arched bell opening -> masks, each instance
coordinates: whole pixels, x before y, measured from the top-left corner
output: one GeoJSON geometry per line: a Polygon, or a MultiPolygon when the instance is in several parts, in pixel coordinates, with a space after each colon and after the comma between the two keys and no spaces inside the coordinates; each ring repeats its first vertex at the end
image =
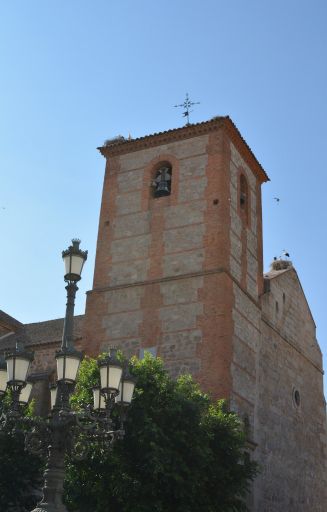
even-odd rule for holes
{"type": "Polygon", "coordinates": [[[153,191],[153,197],[158,198],[171,195],[172,179],[172,166],[169,162],[165,161],[157,164],[154,170],[153,175],[152,185],[153,191]]]}

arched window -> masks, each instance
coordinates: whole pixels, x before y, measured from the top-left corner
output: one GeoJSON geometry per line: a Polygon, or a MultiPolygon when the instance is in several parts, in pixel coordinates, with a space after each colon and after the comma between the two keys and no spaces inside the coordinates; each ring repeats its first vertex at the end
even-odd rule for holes
{"type": "Polygon", "coordinates": [[[172,174],[172,167],[170,163],[166,162],[162,162],[155,168],[154,178],[152,182],[153,192],[154,197],[157,198],[170,195],[171,194],[172,174]]]}
{"type": "Polygon", "coordinates": [[[248,224],[249,210],[248,186],[247,180],[243,173],[240,176],[240,193],[239,198],[241,214],[246,224],[248,224]]]}

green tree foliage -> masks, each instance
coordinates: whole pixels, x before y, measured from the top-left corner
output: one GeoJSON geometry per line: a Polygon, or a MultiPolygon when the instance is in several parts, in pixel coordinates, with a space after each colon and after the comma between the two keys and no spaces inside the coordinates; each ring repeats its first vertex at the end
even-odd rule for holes
{"type": "MultiPolygon", "coordinates": [[[[26,512],[32,510],[40,497],[40,491],[42,484],[42,473],[43,469],[42,464],[39,458],[25,451],[23,432],[10,433],[5,431],[0,433],[0,511],[7,512],[26,512]]],[[[0,399],[0,416],[7,411],[8,407],[5,398],[0,399]]],[[[31,409],[24,411],[27,415],[32,414],[31,409]]]]}
{"type": "MultiPolygon", "coordinates": [[[[132,403],[129,408],[124,441],[118,441],[110,452],[105,452],[99,447],[93,446],[87,459],[79,462],[71,461],[68,466],[66,486],[66,502],[70,511],[89,512],[154,512],[230,512],[245,511],[244,498],[258,468],[244,453],[245,437],[240,420],[235,414],[228,411],[223,401],[211,403],[208,396],[201,392],[190,376],[182,376],[176,381],[171,379],[164,368],[161,360],[147,355],[144,360],[132,359],[131,372],[137,377],[137,385],[132,403]]],[[[86,359],[82,364],[79,381],[73,401],[76,408],[91,401],[91,385],[96,383],[99,371],[94,360],[86,359]]]]}

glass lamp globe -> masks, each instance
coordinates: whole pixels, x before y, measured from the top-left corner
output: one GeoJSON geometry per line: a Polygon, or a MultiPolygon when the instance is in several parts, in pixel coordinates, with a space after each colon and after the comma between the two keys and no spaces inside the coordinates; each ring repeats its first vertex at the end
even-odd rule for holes
{"type": "Polygon", "coordinates": [[[119,386],[122,375],[123,368],[121,363],[117,358],[117,349],[111,347],[109,355],[99,362],[100,371],[101,391],[107,393],[114,393],[118,394],[119,386]]]}
{"type": "Polygon", "coordinates": [[[132,400],[135,387],[135,379],[134,377],[130,375],[128,368],[124,371],[119,388],[119,392],[115,400],[117,404],[124,405],[128,405],[130,404],[132,400]]]}
{"type": "Polygon", "coordinates": [[[65,269],[65,274],[64,279],[67,281],[71,281],[76,282],[80,280],[83,267],[85,262],[87,258],[88,251],[83,251],[79,248],[80,240],[78,239],[73,239],[72,244],[68,249],[62,252],[62,256],[64,261],[65,269]]]}
{"type": "Polygon", "coordinates": [[[51,409],[53,409],[55,407],[57,398],[57,393],[58,389],[57,385],[54,384],[50,386],[50,395],[51,409]]]}
{"type": "Polygon", "coordinates": [[[82,354],[74,349],[65,348],[56,352],[57,370],[57,375],[58,381],[63,381],[69,383],[75,383],[82,356],[82,354]]]}
{"type": "Polygon", "coordinates": [[[93,390],[93,408],[98,411],[105,410],[106,408],[105,398],[101,393],[100,387],[94,387],[93,390]]]}
{"type": "Polygon", "coordinates": [[[24,350],[22,346],[17,343],[16,347],[11,353],[7,354],[6,358],[7,364],[7,377],[8,383],[15,385],[21,385],[25,383],[30,365],[33,358],[33,354],[24,350]]]}
{"type": "Polygon", "coordinates": [[[22,389],[19,395],[19,402],[24,405],[28,403],[30,399],[33,384],[32,382],[28,380],[26,383],[26,384],[22,389]]]}

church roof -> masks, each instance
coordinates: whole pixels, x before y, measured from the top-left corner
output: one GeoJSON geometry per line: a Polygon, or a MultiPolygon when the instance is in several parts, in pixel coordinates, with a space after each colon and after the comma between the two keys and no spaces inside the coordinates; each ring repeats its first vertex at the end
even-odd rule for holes
{"type": "MultiPolygon", "coordinates": [[[[27,348],[43,344],[60,343],[63,331],[64,318],[28,324],[20,324],[23,328],[16,332],[9,332],[0,337],[0,351],[4,351],[13,348],[16,344],[17,341],[23,342],[27,348]]],[[[82,336],[82,332],[84,319],[84,315],[80,315],[74,317],[74,338],[79,340],[82,336]]]]}
{"type": "Polygon", "coordinates": [[[103,156],[109,157],[132,152],[160,145],[166,144],[173,141],[191,138],[209,133],[221,128],[225,129],[234,144],[250,167],[256,170],[261,182],[269,181],[269,177],[257,159],[249,146],[234,123],[229,116],[217,116],[210,120],[198,123],[187,125],[186,126],[144,136],[134,139],[126,139],[121,136],[116,137],[107,141],[103,146],[98,148],[103,156]]]}
{"type": "Polygon", "coordinates": [[[264,279],[266,283],[267,281],[268,286],[265,286],[265,291],[270,291],[270,280],[277,278],[279,278],[286,273],[291,271],[295,276],[297,282],[300,289],[313,323],[315,326],[315,321],[309,304],[306,296],[301,282],[297,272],[290,260],[284,260],[280,259],[272,262],[271,268],[268,273],[264,273],[264,279]]]}
{"type": "MultiPolygon", "coordinates": [[[[33,345],[47,343],[51,343],[61,341],[63,331],[64,319],[60,317],[60,319],[51,320],[47,321],[28,324],[25,325],[26,332],[30,339],[31,340],[30,344],[33,345]]],[[[84,315],[79,315],[74,317],[74,338],[77,339],[81,338],[84,320],[84,315]]]]}
{"type": "Polygon", "coordinates": [[[24,325],[13,317],[1,310],[0,311],[0,333],[2,329],[8,331],[15,331],[22,328],[23,326],[24,325]]]}

